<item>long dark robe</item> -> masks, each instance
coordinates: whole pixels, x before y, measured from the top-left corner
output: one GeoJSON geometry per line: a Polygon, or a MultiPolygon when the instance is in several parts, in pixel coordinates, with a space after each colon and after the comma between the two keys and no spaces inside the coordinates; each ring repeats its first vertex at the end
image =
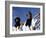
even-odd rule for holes
{"type": "Polygon", "coordinates": [[[20,27],[20,19],[21,18],[17,17],[15,19],[15,27],[18,27],[16,26],[20,27]],[[17,20],[19,21],[16,21],[17,20]]]}
{"type": "Polygon", "coordinates": [[[28,18],[26,22],[26,27],[28,25],[30,28],[32,20],[32,15],[30,11],[29,13],[29,17],[31,18],[28,18]]]}

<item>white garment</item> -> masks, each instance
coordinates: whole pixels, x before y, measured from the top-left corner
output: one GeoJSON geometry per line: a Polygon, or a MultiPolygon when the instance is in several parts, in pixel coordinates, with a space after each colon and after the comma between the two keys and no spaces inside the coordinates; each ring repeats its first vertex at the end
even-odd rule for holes
{"type": "Polygon", "coordinates": [[[32,24],[30,25],[35,26],[35,24],[37,21],[37,19],[32,19],[32,24]]]}
{"type": "Polygon", "coordinates": [[[22,27],[23,31],[29,31],[29,27],[28,26],[24,26],[22,27]]]}

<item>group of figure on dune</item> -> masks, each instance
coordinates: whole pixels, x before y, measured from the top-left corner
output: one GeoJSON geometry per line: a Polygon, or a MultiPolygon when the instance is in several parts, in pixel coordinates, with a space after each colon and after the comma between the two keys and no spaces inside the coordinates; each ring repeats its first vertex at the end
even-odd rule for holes
{"type": "Polygon", "coordinates": [[[16,31],[26,31],[35,30],[36,28],[35,27],[35,23],[37,20],[38,19],[34,20],[32,17],[32,12],[31,14],[30,10],[26,16],[28,17],[26,21],[24,23],[20,23],[21,21],[22,20],[18,17],[15,18],[15,26],[14,24],[16,31]]]}

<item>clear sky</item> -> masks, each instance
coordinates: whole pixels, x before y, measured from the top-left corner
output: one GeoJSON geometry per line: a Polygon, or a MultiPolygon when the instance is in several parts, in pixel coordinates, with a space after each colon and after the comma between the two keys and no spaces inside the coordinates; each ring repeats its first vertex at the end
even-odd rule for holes
{"type": "Polygon", "coordinates": [[[12,12],[13,16],[12,14],[13,19],[13,23],[14,25],[14,20],[16,16],[19,16],[22,22],[23,22],[27,19],[26,14],[29,12],[27,11],[31,11],[32,15],[32,17],[38,13],[40,13],[40,8],[33,8],[21,7],[14,7],[12,8],[12,12]]]}

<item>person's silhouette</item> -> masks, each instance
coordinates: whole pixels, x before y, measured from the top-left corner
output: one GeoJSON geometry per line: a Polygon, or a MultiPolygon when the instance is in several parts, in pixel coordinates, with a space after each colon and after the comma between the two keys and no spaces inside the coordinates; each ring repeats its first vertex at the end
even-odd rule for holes
{"type": "Polygon", "coordinates": [[[20,19],[21,18],[17,17],[15,19],[15,27],[18,28],[16,27],[20,28],[20,19]]]}
{"type": "Polygon", "coordinates": [[[30,26],[28,27],[30,28],[32,20],[32,13],[29,11],[28,15],[27,13],[28,18],[26,22],[26,26],[30,26]]]}

